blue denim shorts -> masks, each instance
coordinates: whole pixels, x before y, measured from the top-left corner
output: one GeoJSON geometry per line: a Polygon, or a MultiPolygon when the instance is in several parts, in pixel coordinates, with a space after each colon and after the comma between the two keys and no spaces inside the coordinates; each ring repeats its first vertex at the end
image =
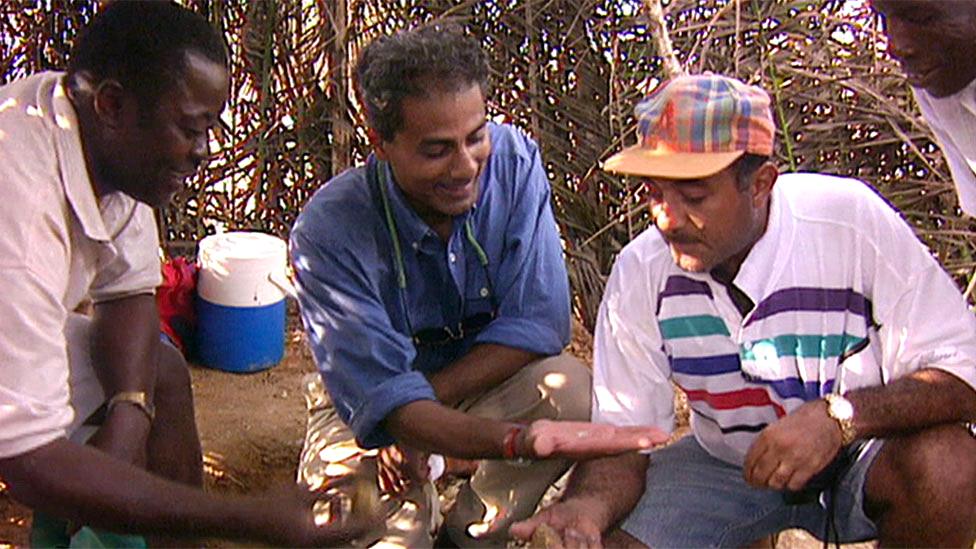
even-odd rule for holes
{"type": "Polygon", "coordinates": [[[826,532],[831,542],[849,543],[868,540],[877,537],[877,528],[863,510],[865,480],[868,471],[883,443],[879,438],[852,445],[847,451],[851,452],[852,462],[839,472],[833,488],[804,503],[790,503],[788,495],[783,492],[752,487],[745,482],[741,468],[713,457],[701,448],[694,436],[687,436],[677,442],[652,453],[647,473],[645,493],[630,515],[621,524],[621,529],[654,549],[674,547],[742,547],[769,535],[791,528],[802,528],[822,540],[826,532]],[[833,514],[832,524],[828,524],[828,517],[833,514]]]}

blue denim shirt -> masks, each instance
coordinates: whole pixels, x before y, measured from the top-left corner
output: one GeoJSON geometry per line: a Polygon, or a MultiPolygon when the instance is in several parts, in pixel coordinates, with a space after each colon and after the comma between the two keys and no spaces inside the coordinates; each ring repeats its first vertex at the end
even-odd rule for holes
{"type": "Polygon", "coordinates": [[[391,411],[412,401],[437,399],[425,375],[435,372],[462,356],[476,343],[494,343],[545,355],[558,354],[569,341],[570,305],[568,282],[557,226],[550,205],[550,186],[535,142],[508,125],[489,124],[492,150],[482,175],[480,195],[473,209],[455,218],[452,235],[446,244],[410,207],[386,167],[370,155],[365,165],[341,173],[316,192],[299,217],[291,234],[291,253],[297,279],[302,315],[314,357],[340,417],[349,425],[361,446],[369,448],[391,444],[393,440],[380,424],[391,411]],[[415,331],[446,326],[477,313],[491,311],[494,301],[498,315],[482,330],[446,345],[415,348],[408,325],[415,331]],[[378,184],[385,184],[400,243],[406,278],[406,290],[400,290],[392,238],[386,220],[378,184]],[[486,269],[464,231],[469,216],[475,238],[488,256],[486,269]],[[367,177],[379,169],[387,169],[387,177],[367,177]]]}

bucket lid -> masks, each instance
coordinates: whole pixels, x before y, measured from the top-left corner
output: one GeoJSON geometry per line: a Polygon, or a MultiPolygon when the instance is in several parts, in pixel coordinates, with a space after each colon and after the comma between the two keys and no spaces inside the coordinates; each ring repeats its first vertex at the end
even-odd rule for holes
{"type": "Polygon", "coordinates": [[[224,263],[228,261],[249,263],[253,261],[265,262],[269,260],[276,261],[285,261],[287,256],[287,245],[284,240],[268,234],[257,232],[238,231],[208,236],[199,242],[199,256],[201,261],[205,263],[213,262],[224,263]]]}

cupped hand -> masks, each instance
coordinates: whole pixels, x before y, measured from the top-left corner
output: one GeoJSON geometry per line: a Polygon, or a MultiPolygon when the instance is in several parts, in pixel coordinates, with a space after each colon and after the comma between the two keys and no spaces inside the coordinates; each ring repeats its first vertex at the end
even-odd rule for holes
{"type": "Polygon", "coordinates": [[[601,516],[599,507],[583,499],[573,498],[553,505],[525,520],[512,524],[509,531],[513,538],[525,541],[532,541],[534,545],[552,548],[602,548],[601,516]]]}
{"type": "Polygon", "coordinates": [[[379,451],[377,459],[377,471],[380,487],[383,491],[397,495],[407,491],[411,485],[424,482],[430,477],[429,453],[411,448],[401,444],[387,446],[379,451]]]}
{"type": "MultiPolygon", "coordinates": [[[[288,486],[269,496],[261,502],[272,516],[269,521],[272,530],[267,538],[271,541],[285,546],[304,547],[339,546],[348,545],[382,524],[384,518],[379,503],[360,501],[368,495],[356,483],[369,481],[354,476],[328,480],[320,488],[313,490],[297,485],[288,486]]],[[[375,487],[371,493],[375,496],[375,487]]]]}
{"type": "Polygon", "coordinates": [[[574,460],[592,459],[648,449],[656,445],[665,443],[668,439],[668,435],[656,427],[634,426],[623,427],[597,423],[543,420],[537,420],[529,425],[521,434],[522,439],[519,445],[520,456],[532,459],[557,458],[566,458],[574,460]]]}
{"type": "Polygon", "coordinates": [[[806,403],[761,431],[747,453],[743,467],[744,479],[751,485],[762,488],[796,491],[801,490],[813,476],[830,463],[842,447],[842,436],[837,422],[827,415],[826,404],[822,399],[806,403]]]}

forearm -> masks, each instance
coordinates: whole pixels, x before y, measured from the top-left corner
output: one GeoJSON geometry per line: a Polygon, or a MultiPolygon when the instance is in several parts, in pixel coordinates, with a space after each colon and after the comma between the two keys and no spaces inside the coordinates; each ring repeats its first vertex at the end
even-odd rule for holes
{"type": "Polygon", "coordinates": [[[643,450],[667,441],[668,435],[656,428],[643,426],[624,426],[573,421],[536,420],[526,426],[466,414],[430,400],[421,400],[399,407],[386,417],[385,429],[400,442],[412,448],[466,459],[512,457],[535,459],[563,458],[580,461],[643,450]]]}
{"type": "Polygon", "coordinates": [[[649,459],[646,454],[629,453],[621,455],[579,462],[571,476],[563,500],[585,500],[589,509],[593,511],[593,518],[600,527],[600,532],[605,532],[626,517],[638,502],[644,491],[646,475],[649,459]]]}
{"type": "Polygon", "coordinates": [[[882,386],[854,390],[845,395],[854,405],[854,428],[859,438],[882,437],[898,434],[940,424],[976,420],[976,392],[966,383],[952,374],[938,369],[926,368],[882,386]]]}
{"type": "Polygon", "coordinates": [[[466,398],[486,391],[499,385],[516,373],[521,368],[538,357],[538,355],[520,349],[494,344],[481,344],[475,346],[461,358],[439,371],[431,375],[429,379],[440,402],[448,406],[453,406],[466,398]]]}
{"type": "MultiPolygon", "coordinates": [[[[159,321],[154,295],[144,294],[96,304],[92,328],[92,364],[107,398],[125,391],[143,392],[153,402],[159,356],[159,321]]],[[[151,426],[148,417],[139,409],[131,405],[112,407],[99,430],[88,442],[94,446],[139,465],[144,465],[144,450],[151,426]]]]}
{"type": "Polygon", "coordinates": [[[503,442],[506,434],[515,424],[473,416],[453,409],[434,401],[420,400],[405,405],[390,413],[385,421],[385,428],[397,441],[417,449],[456,458],[471,459],[503,457],[503,442]]]}
{"type": "Polygon", "coordinates": [[[245,539],[261,538],[267,540],[272,527],[262,515],[265,506],[254,500],[222,498],[208,495],[202,491],[164,480],[93,449],[61,439],[20,456],[0,461],[0,474],[6,481],[14,497],[32,507],[75,522],[120,531],[144,534],[215,535],[245,539]]]}
{"type": "Polygon", "coordinates": [[[142,294],[121,299],[100,303],[95,306],[92,330],[92,364],[107,396],[123,391],[143,391],[151,396],[155,385],[159,348],[159,319],[154,296],[150,294],[142,294]]]}

